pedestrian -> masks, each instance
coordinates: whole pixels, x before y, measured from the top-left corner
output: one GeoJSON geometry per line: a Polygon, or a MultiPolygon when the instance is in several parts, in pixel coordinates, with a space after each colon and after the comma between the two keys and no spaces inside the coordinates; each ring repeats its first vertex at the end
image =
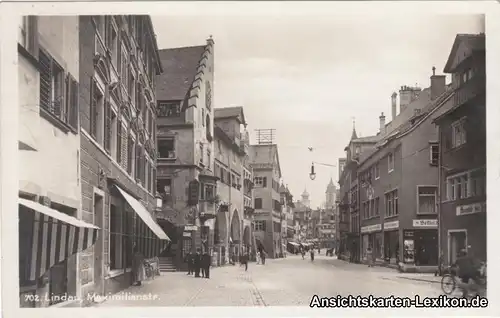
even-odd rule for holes
{"type": "Polygon", "coordinates": [[[247,252],[245,252],[241,257],[241,264],[245,266],[245,271],[249,270],[248,269],[248,266],[249,256],[247,252]]]}
{"type": "Polygon", "coordinates": [[[310,253],[311,261],[314,261],[314,250],[315,249],[311,248],[310,253]]]}
{"type": "Polygon", "coordinates": [[[194,273],[193,264],[193,254],[189,251],[185,257],[184,262],[186,262],[187,263],[188,271],[187,275],[190,275],[194,273]]]}
{"type": "Polygon", "coordinates": [[[261,252],[261,259],[262,265],[265,265],[266,253],[266,251],[262,249],[261,252]]]}
{"type": "Polygon", "coordinates": [[[211,261],[211,257],[208,252],[209,251],[205,251],[205,252],[201,257],[202,273],[204,278],[210,278],[210,271],[211,261]]]}
{"type": "Polygon", "coordinates": [[[137,246],[134,246],[133,251],[132,267],[133,279],[134,280],[133,285],[140,286],[142,285],[142,281],[145,280],[145,267],[144,263],[145,259],[143,254],[138,250],[137,246]]]}
{"type": "Polygon", "coordinates": [[[365,256],[367,261],[368,267],[373,267],[372,260],[373,262],[373,255],[371,247],[369,247],[366,249],[365,256]]]}
{"type": "Polygon", "coordinates": [[[301,248],[301,251],[302,259],[305,259],[305,249],[303,248],[301,248]]]}
{"type": "Polygon", "coordinates": [[[320,255],[321,250],[318,246],[318,255],[320,255]]]}
{"type": "Polygon", "coordinates": [[[199,247],[196,252],[196,253],[193,258],[194,258],[193,262],[195,273],[195,277],[200,277],[201,263],[201,253],[199,247]]]}

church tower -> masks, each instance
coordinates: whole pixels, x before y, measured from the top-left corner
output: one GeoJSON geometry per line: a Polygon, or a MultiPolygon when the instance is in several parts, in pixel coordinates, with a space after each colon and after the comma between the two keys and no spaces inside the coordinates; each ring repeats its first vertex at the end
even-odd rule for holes
{"type": "Polygon", "coordinates": [[[301,196],[302,198],[301,203],[305,206],[309,208],[310,208],[310,203],[309,194],[305,188],[304,191],[301,196]]]}
{"type": "Polygon", "coordinates": [[[326,209],[332,209],[335,207],[336,195],[336,187],[334,183],[333,184],[333,179],[331,178],[330,182],[327,187],[325,194],[326,194],[326,209]]]}

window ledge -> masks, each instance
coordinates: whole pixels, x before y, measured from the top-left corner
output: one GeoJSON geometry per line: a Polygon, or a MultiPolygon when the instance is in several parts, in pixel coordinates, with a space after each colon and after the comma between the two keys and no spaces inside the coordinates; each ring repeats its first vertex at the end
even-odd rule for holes
{"type": "Polygon", "coordinates": [[[394,218],[399,216],[399,214],[395,214],[397,215],[385,216],[384,215],[384,219],[389,219],[394,218]]]}
{"type": "Polygon", "coordinates": [[[40,116],[48,121],[53,125],[59,129],[67,135],[70,131],[71,132],[76,135],[79,133],[76,130],[65,123],[60,119],[55,116],[46,110],[42,107],[40,107],[40,116]]]}
{"type": "Polygon", "coordinates": [[[419,216],[424,216],[437,215],[437,213],[435,212],[419,212],[419,210],[416,214],[419,216]]]}

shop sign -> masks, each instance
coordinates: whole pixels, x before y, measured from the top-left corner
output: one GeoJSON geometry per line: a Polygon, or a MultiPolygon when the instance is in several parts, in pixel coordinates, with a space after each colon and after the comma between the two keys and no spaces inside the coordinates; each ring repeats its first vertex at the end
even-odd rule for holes
{"type": "Polygon", "coordinates": [[[413,222],[413,227],[426,228],[437,228],[438,225],[437,220],[438,219],[414,219],[413,222]]]}
{"type": "Polygon", "coordinates": [[[184,231],[188,232],[191,231],[197,231],[198,227],[195,225],[187,225],[184,227],[184,231]]]}
{"type": "Polygon", "coordinates": [[[397,221],[388,222],[384,223],[384,230],[398,229],[399,227],[399,220],[397,221]]]}
{"type": "Polygon", "coordinates": [[[456,207],[456,214],[457,216],[464,215],[479,213],[487,211],[486,210],[486,203],[476,203],[474,204],[464,205],[456,207]]]}
{"type": "Polygon", "coordinates": [[[183,232],[183,237],[191,237],[191,235],[192,237],[191,232],[183,232]]]}
{"type": "Polygon", "coordinates": [[[377,224],[375,225],[371,225],[365,226],[361,228],[361,233],[366,233],[380,231],[382,230],[382,228],[381,224],[377,224]]]}

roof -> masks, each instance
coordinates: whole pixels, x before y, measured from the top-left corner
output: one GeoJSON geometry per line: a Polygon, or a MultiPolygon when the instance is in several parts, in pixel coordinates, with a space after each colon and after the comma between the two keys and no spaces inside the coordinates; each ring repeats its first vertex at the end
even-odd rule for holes
{"type": "Polygon", "coordinates": [[[235,106],[233,107],[215,108],[214,111],[214,118],[216,119],[229,118],[237,118],[242,124],[246,125],[246,121],[244,115],[243,107],[241,106],[235,106]]]}
{"type": "Polygon", "coordinates": [[[452,68],[455,56],[459,47],[461,43],[465,43],[466,46],[472,51],[476,51],[485,50],[485,36],[484,32],[479,34],[457,34],[454,41],[453,45],[444,68],[443,72],[448,73],[453,72],[452,68]]]}
{"type": "Polygon", "coordinates": [[[161,63],[163,67],[163,73],[157,76],[156,87],[156,96],[158,100],[183,100],[191,87],[197,73],[198,66],[206,47],[205,45],[199,46],[185,47],[159,50],[159,55],[161,63]]]}
{"type": "Polygon", "coordinates": [[[286,193],[288,192],[287,189],[283,184],[284,183],[282,183],[279,188],[279,192],[282,193],[286,193]]]}
{"type": "Polygon", "coordinates": [[[279,174],[281,178],[281,170],[280,166],[278,153],[278,149],[276,144],[260,144],[256,145],[250,145],[249,155],[251,164],[268,164],[273,163],[275,157],[277,158],[277,162],[279,174]]]}

